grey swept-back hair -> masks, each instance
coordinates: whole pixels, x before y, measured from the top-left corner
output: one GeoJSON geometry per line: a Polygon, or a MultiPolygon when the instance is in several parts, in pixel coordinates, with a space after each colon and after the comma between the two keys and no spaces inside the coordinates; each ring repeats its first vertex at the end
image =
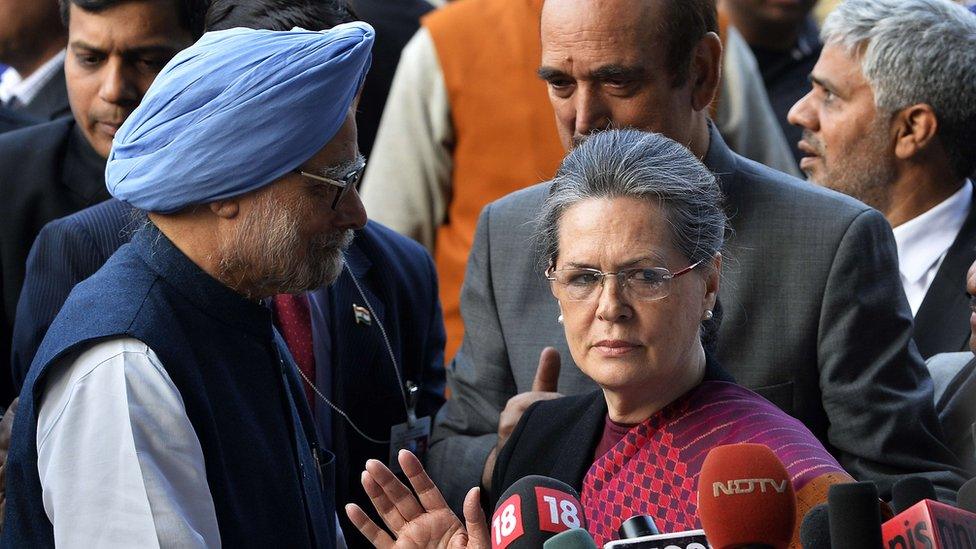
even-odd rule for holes
{"type": "Polygon", "coordinates": [[[914,104],[923,103],[930,105],[937,115],[939,125],[938,136],[958,177],[968,177],[976,166],[976,16],[963,7],[948,0],[845,0],[825,20],[821,33],[823,43],[830,45],[839,45],[852,55],[859,56],[862,72],[874,92],[877,109],[890,114],[914,104]]]}
{"type": "Polygon", "coordinates": [[[710,257],[723,246],[727,218],[722,208],[722,195],[715,177],[688,149],[661,135],[629,129],[620,129],[596,133],[589,137],[565,158],[552,182],[550,193],[538,217],[536,236],[544,269],[558,257],[558,236],[562,215],[571,206],[589,199],[628,197],[645,200],[661,207],[667,217],[672,245],[692,263],[710,257]]]}

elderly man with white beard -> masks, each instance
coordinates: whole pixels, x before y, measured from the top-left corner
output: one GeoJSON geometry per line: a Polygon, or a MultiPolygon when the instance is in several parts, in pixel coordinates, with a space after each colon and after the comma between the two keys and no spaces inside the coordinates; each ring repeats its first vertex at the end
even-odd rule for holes
{"type": "Polygon", "coordinates": [[[354,102],[369,65],[374,32],[367,24],[349,23],[324,32],[235,29],[210,33],[167,65],[140,104],[116,135],[106,172],[107,187],[114,197],[148,214],[149,222],[92,277],[75,287],[42,343],[23,388],[7,468],[7,504],[3,546],[258,546],[335,547],[337,540],[332,456],[320,446],[295,363],[262,300],[275,294],[304,292],[333,282],[343,269],[343,249],[367,218],[349,179],[363,164],[356,145],[354,102]]]}

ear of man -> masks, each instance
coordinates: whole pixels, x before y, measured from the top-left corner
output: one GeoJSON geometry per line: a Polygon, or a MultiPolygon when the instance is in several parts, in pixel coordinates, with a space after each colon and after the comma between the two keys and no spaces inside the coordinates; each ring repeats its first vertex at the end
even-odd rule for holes
{"type": "Polygon", "coordinates": [[[232,219],[238,216],[240,212],[240,203],[236,200],[219,200],[209,204],[210,211],[216,216],[222,219],[232,219]]]}
{"type": "Polygon", "coordinates": [[[722,47],[721,40],[715,32],[707,32],[695,47],[690,76],[692,88],[692,99],[694,111],[701,111],[707,108],[716,97],[719,87],[721,68],[722,47]]]}
{"type": "Polygon", "coordinates": [[[899,160],[909,160],[930,150],[937,142],[937,135],[939,126],[937,116],[933,108],[927,104],[922,103],[903,108],[893,118],[893,129],[895,136],[895,146],[894,153],[899,160]]]}

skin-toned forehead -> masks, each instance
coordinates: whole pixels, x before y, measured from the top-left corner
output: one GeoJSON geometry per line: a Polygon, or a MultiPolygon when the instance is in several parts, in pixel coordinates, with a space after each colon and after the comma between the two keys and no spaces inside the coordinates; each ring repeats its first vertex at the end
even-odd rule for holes
{"type": "Polygon", "coordinates": [[[661,34],[661,23],[665,8],[662,1],[640,0],[546,0],[543,9],[541,25],[543,48],[554,39],[577,36],[590,41],[607,40],[617,43],[626,42],[638,42],[644,46],[654,43],[665,43],[661,34]]]}
{"type": "Polygon", "coordinates": [[[839,45],[829,44],[823,48],[820,58],[811,72],[811,81],[841,96],[849,96],[853,93],[861,91],[872,93],[869,83],[863,74],[859,59],[856,54],[839,45]]]}
{"type": "Polygon", "coordinates": [[[134,47],[160,46],[179,50],[189,45],[193,40],[191,32],[182,26],[174,2],[166,0],[134,0],[120,3],[98,12],[91,12],[83,9],[74,4],[69,6],[69,42],[95,40],[107,43],[121,42],[134,47]]]}

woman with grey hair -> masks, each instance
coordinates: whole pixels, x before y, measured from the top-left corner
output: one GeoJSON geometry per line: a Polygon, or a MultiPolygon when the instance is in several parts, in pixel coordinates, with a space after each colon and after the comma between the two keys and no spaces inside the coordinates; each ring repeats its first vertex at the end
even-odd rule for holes
{"type": "MultiPolygon", "coordinates": [[[[826,499],[827,485],[853,480],[801,423],[755,393],[737,385],[704,350],[700,336],[702,322],[712,318],[719,289],[725,221],[717,179],[686,148],[660,135],[631,130],[613,130],[594,134],[567,156],[556,176],[540,216],[538,235],[545,273],[559,306],[568,344],[576,365],[601,387],[593,393],[537,402],[527,409],[497,460],[490,494],[491,506],[514,482],[528,475],[545,475],[565,482],[580,491],[585,526],[599,546],[618,537],[620,523],[635,515],[651,516],[661,531],[674,532],[701,528],[697,511],[697,479],[707,452],[716,446],[746,442],[766,444],[786,466],[798,497],[796,530],[805,511],[826,499]]],[[[404,490],[386,490],[390,483],[374,474],[375,469],[365,472],[364,483],[385,521],[399,533],[433,521],[435,510],[412,517],[383,515],[385,510],[401,506],[404,490]]],[[[473,541],[484,529],[474,528],[471,513],[466,527],[473,541]]],[[[421,477],[414,462],[407,469],[412,482],[421,477]]]]}

